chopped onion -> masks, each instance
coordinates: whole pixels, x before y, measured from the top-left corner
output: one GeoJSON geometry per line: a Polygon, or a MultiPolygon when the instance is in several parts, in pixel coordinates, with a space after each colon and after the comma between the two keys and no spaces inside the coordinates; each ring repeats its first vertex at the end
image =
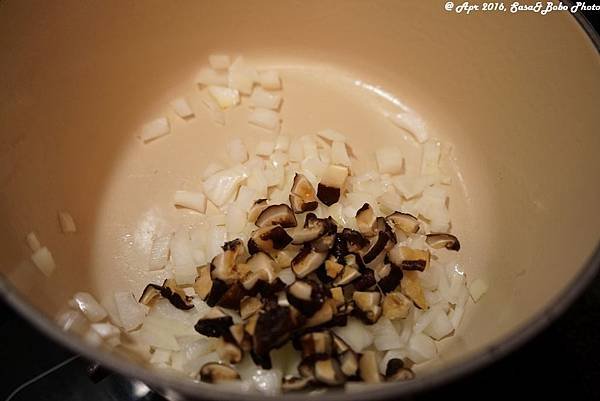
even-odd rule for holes
{"type": "Polygon", "coordinates": [[[216,173],[225,169],[226,168],[222,164],[218,163],[211,162],[204,170],[202,173],[202,179],[206,179],[216,173]]]}
{"type": "Polygon", "coordinates": [[[248,152],[246,146],[240,138],[234,138],[230,140],[226,146],[227,155],[230,160],[235,164],[240,163],[245,163],[248,159],[248,152]]]}
{"type": "Polygon", "coordinates": [[[279,187],[283,186],[285,177],[285,172],[284,167],[280,166],[278,167],[268,167],[264,170],[264,174],[266,182],[268,187],[272,187],[276,186],[279,187]]]}
{"type": "Polygon", "coordinates": [[[257,107],[250,112],[248,120],[249,123],[273,132],[279,132],[280,128],[280,118],[278,113],[272,110],[257,107]]]}
{"type": "Polygon", "coordinates": [[[222,246],[226,240],[227,232],[224,226],[218,226],[216,227],[212,227],[209,231],[208,241],[207,246],[207,253],[206,255],[208,260],[212,260],[216,255],[222,252],[222,246]]]}
{"type": "Polygon", "coordinates": [[[439,165],[439,161],[441,153],[441,146],[440,142],[436,141],[429,141],[424,144],[421,165],[421,175],[440,175],[439,165]]]}
{"type": "Polygon", "coordinates": [[[94,323],[89,326],[98,333],[101,338],[106,339],[117,337],[119,337],[121,332],[119,328],[112,324],[107,322],[103,323],[94,323]]]}
{"type": "Polygon", "coordinates": [[[286,166],[289,160],[288,154],[283,151],[276,150],[270,157],[271,162],[273,166],[278,167],[282,167],[286,166]]]}
{"type": "Polygon", "coordinates": [[[393,146],[389,146],[384,148],[378,149],[375,154],[378,167],[378,171],[383,174],[384,173],[395,174],[399,174],[403,173],[404,161],[401,150],[397,147],[393,146]]]}
{"type": "Polygon", "coordinates": [[[439,182],[439,177],[431,175],[414,176],[406,175],[402,175],[393,178],[392,181],[394,185],[397,189],[406,199],[410,199],[422,194],[424,190],[428,187],[433,185],[439,182]]]}
{"type": "Polygon", "coordinates": [[[349,318],[346,326],[338,327],[333,328],[334,333],[347,343],[355,352],[360,352],[372,344],[374,339],[373,335],[362,322],[354,318],[349,318]]]}
{"type": "Polygon", "coordinates": [[[208,217],[208,220],[211,225],[216,226],[225,226],[226,224],[226,216],[223,214],[215,214],[217,215],[212,215],[208,217]]]}
{"type": "Polygon", "coordinates": [[[421,363],[434,358],[437,354],[437,350],[435,342],[428,336],[420,333],[416,333],[410,338],[407,349],[408,353],[408,357],[415,363],[421,363]]]}
{"type": "Polygon", "coordinates": [[[144,143],[152,141],[160,137],[167,135],[170,131],[170,127],[169,120],[165,117],[161,117],[149,122],[142,127],[140,135],[140,138],[144,143]]]}
{"type": "Polygon", "coordinates": [[[393,124],[411,133],[414,138],[417,142],[422,143],[426,142],[429,136],[427,132],[426,127],[424,122],[417,114],[410,112],[402,112],[404,113],[391,114],[387,116],[393,124]]]}
{"type": "Polygon", "coordinates": [[[91,329],[89,329],[83,334],[82,338],[83,336],[84,341],[93,346],[99,346],[102,344],[103,340],[97,332],[91,329]]]}
{"type": "Polygon", "coordinates": [[[379,365],[379,369],[381,374],[385,374],[387,369],[388,362],[393,359],[397,359],[404,360],[407,356],[406,350],[402,349],[393,349],[386,352],[381,359],[379,365]]]}
{"type": "Polygon", "coordinates": [[[486,282],[479,278],[473,281],[469,287],[470,294],[474,302],[478,302],[481,297],[487,292],[489,288],[486,282]]]}
{"type": "Polygon", "coordinates": [[[202,213],[206,213],[206,198],[202,192],[196,192],[180,190],[175,192],[174,197],[174,204],[185,208],[194,210],[202,213]]]}
{"type": "Polygon", "coordinates": [[[87,330],[88,326],[88,320],[81,312],[76,310],[69,309],[58,314],[56,321],[58,325],[62,330],[75,333],[82,334],[87,330]]]}
{"type": "Polygon", "coordinates": [[[190,105],[185,98],[182,97],[174,99],[171,103],[171,106],[176,114],[183,119],[188,119],[194,116],[194,113],[190,105]]]}
{"type": "Polygon", "coordinates": [[[37,250],[31,255],[31,259],[35,265],[42,273],[48,277],[52,274],[56,267],[54,260],[51,253],[47,247],[42,247],[37,250]]]}
{"type": "Polygon", "coordinates": [[[280,393],[281,387],[282,376],[282,372],[278,369],[274,368],[267,370],[262,369],[258,368],[252,376],[252,381],[256,390],[268,396],[274,396],[280,393]]]}
{"type": "MultiPolygon", "coordinates": [[[[175,265],[173,271],[175,280],[178,285],[193,285],[198,274],[196,267],[196,263],[192,264],[184,265],[175,265]]],[[[195,263],[195,258],[193,258],[193,259],[195,263]]]]}
{"type": "Polygon", "coordinates": [[[319,158],[323,163],[327,164],[327,165],[332,163],[331,153],[329,149],[319,149],[318,152],[319,158]]]}
{"type": "Polygon", "coordinates": [[[268,184],[265,177],[262,169],[256,168],[249,173],[246,184],[249,188],[253,189],[260,198],[266,198],[267,194],[268,184]]]}
{"type": "Polygon", "coordinates": [[[225,109],[230,108],[238,104],[240,100],[238,91],[234,89],[229,88],[220,86],[209,86],[208,91],[211,96],[221,109],[225,109]]]}
{"type": "Polygon", "coordinates": [[[33,252],[34,252],[41,248],[41,244],[36,235],[34,232],[31,232],[27,234],[26,240],[28,245],[33,252]]]}
{"type": "Polygon", "coordinates": [[[451,273],[450,280],[450,286],[448,292],[448,301],[453,304],[456,304],[459,299],[463,293],[467,291],[465,284],[466,281],[465,274],[453,269],[451,273]]]}
{"type": "Polygon", "coordinates": [[[255,150],[255,154],[258,156],[263,156],[267,157],[271,155],[273,152],[275,145],[274,141],[260,140],[256,146],[255,150]]]}
{"type": "MultiPolygon", "coordinates": [[[[143,328],[151,329],[155,331],[162,331],[174,336],[193,336],[199,338],[201,338],[199,334],[195,332],[189,318],[182,319],[179,314],[171,316],[165,314],[166,307],[162,311],[154,313],[150,312],[143,323],[143,328]]],[[[200,314],[195,314],[198,319],[200,314]]],[[[193,314],[193,310],[189,311],[193,314]]]]}
{"type": "Polygon", "coordinates": [[[255,87],[249,99],[251,107],[258,107],[267,109],[276,110],[280,107],[282,101],[282,97],[278,94],[274,94],[266,91],[260,87],[255,87]]]}
{"type": "Polygon", "coordinates": [[[400,348],[402,346],[399,335],[389,319],[382,317],[377,321],[377,323],[371,326],[371,330],[374,335],[374,344],[375,348],[379,351],[383,351],[400,348]]]}
{"type": "Polygon", "coordinates": [[[166,331],[161,330],[157,330],[154,326],[147,326],[145,323],[138,332],[137,339],[141,342],[155,348],[160,348],[173,351],[177,351],[181,348],[177,342],[175,336],[166,331]]]}
{"type": "Polygon", "coordinates": [[[58,213],[58,217],[60,226],[63,233],[75,233],[76,231],[76,226],[73,218],[68,212],[64,211],[59,211],[58,213]]]}
{"type": "Polygon", "coordinates": [[[107,313],[105,309],[100,305],[92,295],[86,292],[78,292],[73,296],[73,300],[77,307],[90,321],[95,322],[102,320],[107,317],[107,313]]]}
{"type": "Polygon", "coordinates": [[[347,152],[345,143],[338,141],[333,141],[331,148],[331,164],[337,164],[345,166],[350,167],[351,163],[347,152]]]}
{"type": "Polygon", "coordinates": [[[391,189],[378,196],[377,200],[382,210],[385,214],[390,214],[396,211],[402,210],[402,204],[403,204],[402,200],[395,190],[391,189]]]}
{"type": "Polygon", "coordinates": [[[328,165],[324,163],[317,157],[307,157],[302,161],[301,166],[302,170],[306,172],[306,171],[310,172],[313,176],[317,178],[317,179],[321,177],[325,171],[327,169],[328,165]]]}
{"type": "Polygon", "coordinates": [[[290,143],[288,152],[289,156],[289,160],[293,162],[302,162],[304,159],[304,151],[302,143],[298,140],[294,140],[290,143]]]}
{"type": "Polygon", "coordinates": [[[284,135],[279,135],[276,140],[275,146],[275,150],[278,151],[284,152],[288,151],[290,144],[290,139],[288,136],[284,135]]]}
{"type": "Polygon", "coordinates": [[[238,208],[245,211],[250,210],[251,207],[258,198],[257,194],[255,190],[243,184],[239,189],[235,202],[238,208]]]}
{"type": "Polygon", "coordinates": [[[436,308],[434,313],[433,318],[427,327],[422,331],[431,337],[436,340],[440,340],[450,334],[454,329],[452,323],[444,311],[436,308]]]}
{"type": "Polygon", "coordinates": [[[259,82],[262,87],[266,89],[272,90],[276,90],[281,88],[281,83],[278,71],[272,70],[267,70],[258,73],[259,78],[259,82]]]}
{"type": "Polygon", "coordinates": [[[168,261],[169,253],[170,243],[172,236],[171,233],[157,237],[153,241],[152,246],[150,252],[150,257],[149,270],[152,271],[159,270],[165,267],[168,261]]]}
{"type": "Polygon", "coordinates": [[[153,353],[151,358],[150,361],[151,364],[166,364],[170,363],[172,351],[164,349],[157,348],[153,353]]]}
{"type": "Polygon", "coordinates": [[[246,177],[245,169],[241,166],[235,166],[225,170],[219,171],[206,179],[203,184],[204,191],[209,200],[218,207],[222,206],[229,201],[233,199],[239,187],[246,177]]]}
{"type": "Polygon", "coordinates": [[[226,220],[227,233],[231,234],[237,234],[241,232],[245,227],[247,219],[247,214],[246,210],[239,208],[234,202],[227,207],[226,220]]]}
{"type": "Polygon", "coordinates": [[[227,69],[230,65],[231,64],[231,60],[229,55],[219,54],[212,54],[208,56],[208,59],[210,67],[216,70],[222,70],[227,69]]]}
{"type": "Polygon", "coordinates": [[[191,251],[192,250],[191,241],[188,231],[184,229],[179,229],[181,230],[176,231],[171,239],[170,244],[170,253],[172,261],[175,266],[183,266],[190,265],[194,264],[194,260],[191,251]]]}
{"type": "Polygon", "coordinates": [[[302,137],[301,136],[300,141],[303,147],[303,150],[304,158],[318,158],[319,156],[318,151],[317,144],[315,140],[312,136],[308,135],[306,135],[302,137]]]}
{"type": "Polygon", "coordinates": [[[195,79],[197,84],[205,86],[228,86],[228,77],[227,73],[215,70],[211,68],[205,67],[199,71],[195,79]]]}
{"type": "Polygon", "coordinates": [[[333,142],[333,141],[342,142],[346,142],[346,136],[332,129],[326,129],[321,131],[320,131],[316,134],[320,137],[333,142]]]}
{"type": "Polygon", "coordinates": [[[248,95],[252,92],[253,84],[259,80],[258,74],[254,68],[246,64],[242,56],[238,56],[229,68],[229,87],[237,90],[243,94],[248,95]]]}
{"type": "Polygon", "coordinates": [[[143,321],[148,310],[147,306],[138,303],[134,298],[132,293],[124,291],[125,292],[116,292],[114,295],[116,307],[119,315],[119,319],[122,326],[126,331],[130,331],[138,327],[143,321]]]}
{"type": "Polygon", "coordinates": [[[226,122],[225,117],[225,113],[221,110],[220,106],[216,103],[212,97],[206,97],[201,100],[209,112],[209,114],[213,122],[220,125],[225,125],[226,122]]]}

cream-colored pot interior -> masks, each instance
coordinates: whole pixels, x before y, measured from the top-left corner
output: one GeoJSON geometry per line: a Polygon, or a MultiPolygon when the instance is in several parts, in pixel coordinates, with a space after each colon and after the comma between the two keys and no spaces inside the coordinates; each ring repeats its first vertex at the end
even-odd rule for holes
{"type": "Polygon", "coordinates": [[[5,1],[0,4],[0,217],[1,271],[27,301],[52,317],[75,291],[86,290],[101,298],[116,290],[131,289],[137,296],[148,281],[160,282],[160,274],[145,271],[153,232],[176,223],[193,224],[199,216],[174,209],[171,199],[175,189],[194,189],[199,182],[202,169],[222,154],[227,139],[247,132],[249,143],[269,134],[246,125],[247,110],[233,110],[225,127],[215,126],[201,107],[193,77],[214,51],[243,55],[257,66],[279,68],[284,83],[283,132],[299,135],[330,127],[346,133],[360,155],[390,143],[402,146],[409,160],[419,160],[418,148],[383,117],[394,98],[422,115],[432,135],[453,145],[456,171],[450,207],[454,231],[462,242],[461,258],[469,278],[482,277],[491,288],[478,304],[470,303],[459,333],[442,342],[441,363],[446,369],[490,348],[546,308],[574,281],[599,242],[600,166],[597,114],[600,103],[600,59],[590,39],[569,13],[536,14],[482,13],[467,15],[444,12],[442,3],[434,1],[323,1],[47,2],[5,1]],[[171,98],[187,94],[197,112],[197,119],[187,123],[173,118],[172,135],[144,146],[136,137],[136,131],[148,120],[164,113],[171,98]],[[32,265],[24,238],[32,229],[52,251],[58,267],[48,280],[32,265]],[[60,233],[56,211],[68,209],[77,221],[78,233],[67,236],[60,233]]]}

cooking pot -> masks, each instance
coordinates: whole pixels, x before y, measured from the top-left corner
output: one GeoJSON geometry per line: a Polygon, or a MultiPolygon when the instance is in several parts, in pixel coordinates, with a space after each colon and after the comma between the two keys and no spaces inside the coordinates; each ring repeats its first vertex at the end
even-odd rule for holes
{"type": "MultiPolygon", "coordinates": [[[[162,274],[146,271],[152,234],[173,224],[192,224],[198,216],[172,208],[172,192],[201,181],[201,170],[218,156],[229,138],[247,132],[250,143],[267,134],[249,127],[242,109],[232,111],[224,128],[214,125],[201,108],[194,76],[212,52],[240,54],[257,66],[279,69],[284,84],[283,131],[296,136],[330,126],[346,134],[360,155],[389,144],[401,145],[409,165],[419,158],[419,149],[382,115],[397,107],[411,108],[423,118],[430,134],[452,145],[454,172],[450,207],[454,232],[462,240],[461,261],[469,278],[484,278],[490,289],[477,304],[470,303],[459,330],[440,344],[440,358],[423,367],[414,381],[367,388],[369,399],[399,398],[462,376],[508,353],[540,331],[572,302],[595,274],[599,264],[600,144],[596,119],[600,102],[600,40],[580,15],[559,11],[543,15],[533,12],[475,12],[468,14],[445,10],[444,1],[247,1],[41,2],[7,0],[0,4],[0,229],[0,290],[11,305],[48,336],[110,369],[142,381],[174,398],[245,400],[265,399],[261,394],[242,394],[150,370],[136,361],[92,347],[76,335],[62,331],[53,321],[75,291],[88,291],[100,299],[119,289],[139,293],[148,282],[158,282],[162,274]],[[170,99],[187,95],[199,114],[193,122],[174,121],[170,136],[144,146],[135,135],[142,124],[163,112],[170,99]],[[24,236],[33,230],[53,254],[58,268],[48,279],[32,264],[24,236]],[[57,210],[68,210],[77,221],[77,234],[62,235],[56,219],[57,210]]],[[[321,399],[336,399],[341,393],[333,391],[316,396],[321,399]]],[[[348,392],[346,400],[365,398],[363,392],[348,392]]],[[[303,399],[302,395],[287,394],[271,398],[303,399]]]]}

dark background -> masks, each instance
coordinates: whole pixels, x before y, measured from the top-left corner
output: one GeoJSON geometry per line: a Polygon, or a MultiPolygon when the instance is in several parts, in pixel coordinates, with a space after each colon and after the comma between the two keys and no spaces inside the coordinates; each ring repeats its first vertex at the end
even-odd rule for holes
{"type": "MultiPolygon", "coordinates": [[[[600,400],[600,277],[596,277],[590,286],[566,313],[541,334],[515,352],[494,364],[465,378],[418,397],[419,400],[440,399],[444,397],[464,399],[510,398],[534,394],[536,399],[567,397],[571,400],[600,400]]],[[[0,400],[4,400],[18,386],[72,356],[71,352],[49,340],[12,311],[9,307],[0,301],[0,400]]],[[[60,369],[21,392],[13,400],[51,400],[72,401],[79,400],[94,401],[115,400],[126,401],[130,395],[125,379],[113,376],[95,385],[85,375],[86,362],[79,359],[60,369]]],[[[598,32],[600,11],[591,11],[584,13],[598,32]]],[[[136,399],[151,400],[160,399],[156,396],[148,395],[136,399]]],[[[600,4],[600,1],[588,1],[587,4],[600,4]]]]}

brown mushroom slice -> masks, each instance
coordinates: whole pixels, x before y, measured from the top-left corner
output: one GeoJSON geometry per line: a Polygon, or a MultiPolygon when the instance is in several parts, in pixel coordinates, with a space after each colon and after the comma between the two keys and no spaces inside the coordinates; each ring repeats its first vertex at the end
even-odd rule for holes
{"type": "Polygon", "coordinates": [[[352,282],[354,287],[358,291],[365,291],[371,289],[376,285],[376,281],[374,271],[369,268],[365,268],[361,273],[360,277],[352,282]]]}
{"type": "Polygon", "coordinates": [[[348,377],[352,377],[356,375],[358,370],[358,357],[356,353],[339,337],[334,334],[332,340],[333,349],[335,354],[340,364],[340,367],[343,373],[348,377]]]}
{"type": "Polygon", "coordinates": [[[323,325],[329,322],[333,319],[336,312],[337,312],[337,308],[333,302],[326,300],[323,304],[319,310],[307,319],[304,326],[307,328],[323,325]]]}
{"type": "Polygon", "coordinates": [[[200,275],[196,279],[194,283],[193,287],[196,293],[202,300],[206,300],[211,291],[213,283],[211,277],[210,266],[205,266],[198,269],[200,275]]]}
{"type": "Polygon", "coordinates": [[[154,303],[155,300],[161,296],[162,286],[155,284],[148,284],[144,289],[138,301],[140,303],[148,306],[154,303]]]}
{"type": "Polygon", "coordinates": [[[342,189],[348,175],[348,170],[346,167],[334,165],[330,165],[326,169],[318,185],[317,194],[318,199],[326,205],[330,206],[338,201],[340,197],[342,189]]]}
{"type": "Polygon", "coordinates": [[[286,289],[286,292],[288,303],[298,309],[304,316],[309,317],[315,314],[321,307],[326,298],[327,294],[325,289],[321,283],[313,280],[297,280],[286,289]]]}
{"type": "Polygon", "coordinates": [[[394,264],[389,265],[383,265],[387,267],[387,274],[381,276],[377,284],[383,293],[388,293],[395,290],[400,284],[400,282],[403,276],[403,272],[401,267],[394,264]]]}
{"type": "Polygon", "coordinates": [[[208,306],[212,307],[216,305],[224,294],[228,291],[229,287],[223,280],[218,279],[214,279],[212,282],[211,288],[209,293],[205,300],[208,306]]]}
{"type": "Polygon", "coordinates": [[[305,334],[300,337],[299,341],[301,348],[301,355],[303,359],[311,357],[319,357],[332,355],[332,336],[327,330],[322,332],[314,332],[305,334]]]}
{"type": "Polygon", "coordinates": [[[427,309],[428,305],[423,292],[418,275],[418,272],[414,271],[405,271],[403,277],[401,281],[401,289],[402,293],[412,300],[417,307],[421,309],[427,309]]]}
{"type": "Polygon", "coordinates": [[[381,254],[389,249],[394,245],[390,238],[388,233],[384,231],[378,232],[377,238],[370,247],[364,255],[363,260],[365,264],[369,264],[378,258],[381,254]]]}
{"type": "Polygon", "coordinates": [[[244,254],[244,247],[242,241],[238,239],[236,239],[223,244],[223,252],[214,257],[211,263],[211,277],[214,279],[219,279],[225,281],[226,283],[230,283],[236,280],[239,276],[235,267],[239,257],[244,254]]]}
{"type": "Polygon", "coordinates": [[[341,238],[342,238],[346,241],[346,245],[348,252],[357,253],[365,247],[369,245],[369,240],[363,237],[363,236],[360,232],[348,228],[344,228],[340,234],[341,238]]]}
{"type": "Polygon", "coordinates": [[[256,326],[260,313],[258,313],[251,315],[247,320],[244,325],[244,329],[246,333],[247,333],[251,336],[253,336],[255,331],[256,326]]]}
{"type": "Polygon", "coordinates": [[[293,182],[289,199],[292,208],[295,213],[301,213],[314,210],[318,207],[318,203],[314,187],[304,175],[296,173],[293,182]]]}
{"type": "Polygon", "coordinates": [[[248,243],[248,249],[251,254],[254,254],[260,251],[263,251],[268,253],[274,250],[281,250],[291,243],[292,239],[282,227],[277,225],[275,226],[268,226],[262,227],[252,233],[248,243]]]}
{"type": "Polygon", "coordinates": [[[183,290],[183,289],[178,286],[177,285],[174,279],[166,279],[163,283],[161,290],[161,296],[169,300],[170,303],[177,308],[183,310],[188,310],[193,308],[194,306],[191,301],[191,297],[187,296],[183,290]]]}
{"type": "Polygon", "coordinates": [[[243,323],[239,323],[233,325],[229,327],[229,333],[231,337],[235,342],[237,344],[241,346],[243,343],[246,336],[243,323]]]}
{"type": "Polygon", "coordinates": [[[423,271],[429,266],[430,260],[430,252],[427,250],[415,249],[403,246],[394,246],[388,253],[388,257],[390,262],[406,271],[414,270],[423,271]]]}
{"type": "Polygon", "coordinates": [[[356,221],[359,231],[364,235],[368,237],[374,236],[377,232],[376,228],[377,218],[373,209],[368,203],[364,203],[362,207],[356,211],[356,221]]]}
{"type": "Polygon", "coordinates": [[[251,316],[259,311],[263,307],[262,303],[258,298],[254,297],[246,297],[241,301],[240,306],[240,315],[243,320],[247,319],[251,316]]]}
{"type": "MultiPolygon", "coordinates": [[[[381,217],[377,217],[376,222],[376,228],[377,232],[383,231],[387,233],[390,239],[394,244],[398,242],[397,241],[396,234],[394,230],[387,222],[385,218],[381,217]]],[[[404,237],[404,232],[403,235],[404,237]]]]}
{"type": "Polygon", "coordinates": [[[293,211],[287,204],[279,204],[277,205],[270,205],[263,210],[257,218],[255,224],[259,227],[278,225],[285,228],[296,227],[297,225],[297,221],[293,211]]]}
{"type": "Polygon", "coordinates": [[[344,265],[337,262],[335,258],[330,257],[330,258],[325,261],[325,271],[327,276],[332,279],[335,279],[340,273],[344,268],[344,265]]]}
{"type": "Polygon", "coordinates": [[[285,307],[275,306],[259,314],[254,329],[252,349],[252,354],[253,360],[263,368],[266,369],[271,369],[271,362],[269,354],[272,349],[278,348],[288,341],[293,331],[298,327],[299,323],[296,319],[291,307],[285,307]]]}
{"type": "Polygon", "coordinates": [[[388,361],[386,368],[385,377],[386,381],[392,381],[390,382],[398,381],[402,381],[411,380],[415,378],[414,372],[410,369],[405,367],[402,360],[397,358],[393,358],[388,361]]]}
{"type": "Polygon", "coordinates": [[[327,233],[316,239],[311,242],[310,244],[313,250],[317,252],[328,252],[332,247],[334,243],[335,237],[335,231],[332,233],[327,233]]]}
{"type": "Polygon", "coordinates": [[[262,211],[268,207],[267,199],[258,199],[253,204],[248,212],[248,221],[254,223],[262,212],[262,211]]]}
{"type": "Polygon", "coordinates": [[[229,381],[239,380],[241,379],[239,373],[231,366],[223,364],[216,362],[211,362],[203,365],[200,370],[200,380],[204,382],[216,384],[217,383],[221,383],[229,381]]]}
{"type": "Polygon", "coordinates": [[[419,222],[417,218],[407,213],[398,212],[396,211],[386,217],[386,221],[390,224],[395,228],[400,230],[407,234],[416,233],[419,229],[419,222]]]}
{"type": "Polygon", "coordinates": [[[227,341],[223,338],[219,338],[216,347],[216,351],[221,360],[232,364],[236,364],[240,362],[243,356],[243,352],[239,345],[227,341]]]}
{"type": "Polygon", "coordinates": [[[390,320],[403,319],[407,317],[412,303],[408,297],[399,292],[390,292],[384,296],[382,304],[382,310],[383,316],[390,320]]]}
{"type": "Polygon", "coordinates": [[[359,371],[360,377],[364,382],[369,383],[380,383],[382,380],[381,376],[379,372],[378,365],[375,352],[369,350],[362,353],[359,359],[359,371]]]}
{"type": "Polygon", "coordinates": [[[368,291],[355,291],[352,296],[356,308],[353,313],[367,324],[374,324],[378,320],[382,313],[382,309],[379,305],[381,297],[380,292],[368,291]]]}
{"type": "Polygon", "coordinates": [[[301,376],[305,378],[312,379],[310,380],[314,379],[314,358],[309,358],[302,360],[298,366],[298,371],[301,376]]]}
{"type": "Polygon", "coordinates": [[[241,301],[247,294],[247,292],[240,282],[236,281],[230,285],[223,295],[221,296],[217,302],[217,305],[223,307],[223,308],[239,310],[241,301]]]}
{"type": "Polygon", "coordinates": [[[433,248],[439,249],[440,248],[445,248],[449,250],[458,251],[460,250],[460,243],[457,237],[453,235],[446,233],[433,233],[431,234],[427,234],[426,239],[427,244],[433,248]]]}
{"type": "Polygon", "coordinates": [[[339,386],[343,385],[346,381],[346,377],[342,371],[338,362],[338,361],[332,358],[327,358],[329,359],[317,360],[314,365],[314,376],[315,380],[322,384],[330,386],[339,386]]]}
{"type": "Polygon", "coordinates": [[[345,299],[342,288],[340,287],[332,287],[334,288],[330,288],[331,298],[335,303],[336,306],[338,307],[344,304],[345,303],[345,299]]]}
{"type": "Polygon", "coordinates": [[[353,281],[360,277],[360,273],[357,268],[350,266],[345,266],[341,274],[334,280],[333,284],[335,287],[344,286],[349,284],[353,281]]]}
{"type": "Polygon", "coordinates": [[[199,333],[208,337],[221,337],[229,331],[229,327],[233,325],[233,321],[232,317],[226,314],[220,308],[212,308],[195,324],[194,329],[199,333]]]}
{"type": "Polygon", "coordinates": [[[306,377],[300,377],[287,375],[282,378],[281,388],[284,393],[286,392],[301,391],[306,389],[310,387],[312,383],[312,378],[306,377]]]}
{"type": "Polygon", "coordinates": [[[314,271],[321,266],[327,257],[327,253],[323,252],[317,252],[313,250],[309,247],[305,247],[298,254],[291,262],[291,267],[293,271],[298,278],[303,278],[314,271]]]}

